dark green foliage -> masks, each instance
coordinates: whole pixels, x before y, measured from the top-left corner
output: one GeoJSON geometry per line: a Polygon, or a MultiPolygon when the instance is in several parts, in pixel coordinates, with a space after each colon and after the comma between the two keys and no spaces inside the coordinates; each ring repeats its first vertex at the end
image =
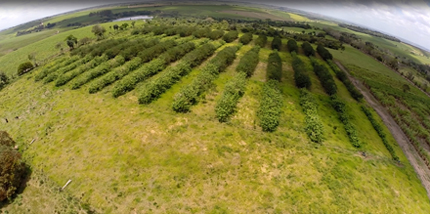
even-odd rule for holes
{"type": "Polygon", "coordinates": [[[349,139],[352,145],[357,148],[361,147],[361,143],[358,137],[357,131],[353,124],[350,122],[348,113],[347,112],[345,103],[336,95],[331,95],[333,96],[330,96],[332,107],[338,112],[340,121],[344,124],[345,132],[346,130],[349,139]]]}
{"type": "Polygon", "coordinates": [[[282,62],[280,57],[277,51],[275,51],[270,54],[268,59],[267,68],[266,79],[269,80],[274,80],[281,81],[282,75],[282,62]]]}
{"type": "Polygon", "coordinates": [[[325,60],[327,61],[328,60],[332,60],[333,58],[332,54],[325,48],[323,47],[325,46],[319,45],[318,44],[316,51],[317,49],[318,54],[325,60]]]}
{"type": "Polygon", "coordinates": [[[308,56],[315,56],[315,51],[311,45],[309,44],[311,43],[305,42],[301,45],[301,46],[303,50],[305,55],[308,56]]]}
{"type": "Polygon", "coordinates": [[[341,81],[343,82],[350,94],[354,99],[358,101],[362,99],[363,97],[363,95],[361,93],[353,84],[348,78],[346,73],[340,70],[338,66],[332,61],[331,60],[327,60],[327,62],[335,73],[337,78],[341,81]]]}
{"type": "Polygon", "coordinates": [[[301,89],[300,92],[300,104],[306,116],[305,117],[305,130],[307,134],[311,141],[318,143],[322,142],[324,138],[324,130],[323,125],[318,115],[317,104],[315,100],[315,99],[310,92],[305,89],[301,89]]]}
{"type": "Polygon", "coordinates": [[[290,39],[289,41],[288,39],[287,46],[288,50],[291,54],[293,52],[298,53],[298,47],[297,43],[294,39],[290,39]]]}
{"type": "Polygon", "coordinates": [[[238,38],[238,32],[236,31],[229,31],[228,33],[223,36],[223,40],[228,43],[232,42],[238,38]]]}
{"type": "Polygon", "coordinates": [[[109,72],[111,68],[108,62],[104,62],[95,68],[86,72],[74,81],[72,88],[74,90],[80,88],[80,87],[93,79],[98,77],[109,72]]]}
{"type": "Polygon", "coordinates": [[[317,75],[323,87],[328,95],[333,95],[337,93],[337,87],[332,76],[327,68],[323,65],[318,62],[315,58],[311,57],[312,65],[313,65],[315,74],[317,75]]]}
{"type": "Polygon", "coordinates": [[[6,132],[0,131],[0,202],[11,198],[17,189],[20,185],[25,176],[26,171],[26,167],[24,163],[21,159],[21,154],[16,150],[12,148],[15,143],[9,136],[6,132]]]}
{"type": "Polygon", "coordinates": [[[209,37],[209,36],[211,33],[211,29],[209,28],[199,28],[198,30],[194,31],[193,35],[197,38],[209,37]]]}
{"type": "Polygon", "coordinates": [[[223,37],[223,36],[225,32],[222,30],[216,30],[212,31],[209,35],[209,38],[213,40],[216,40],[222,37],[223,37]]]}
{"type": "MultiPolygon", "coordinates": [[[[138,83],[155,74],[165,69],[169,63],[177,60],[183,57],[187,53],[191,51],[195,48],[195,44],[186,43],[173,48],[172,48],[176,43],[166,41],[162,46],[162,50],[167,51],[164,53],[158,58],[143,66],[129,75],[124,77],[123,79],[116,84],[113,90],[113,96],[116,97],[120,96],[134,89],[138,83]],[[169,49],[168,51],[165,50],[169,49]]],[[[146,56],[153,58],[157,55],[154,52],[153,55],[141,55],[146,56]]],[[[156,52],[161,54],[161,51],[156,52]]]]}
{"type": "Polygon", "coordinates": [[[0,90],[4,88],[8,83],[9,85],[9,79],[7,75],[3,72],[0,72],[0,90]]]}
{"type": "Polygon", "coordinates": [[[56,71],[52,72],[47,76],[43,79],[43,81],[45,84],[54,81],[58,77],[88,62],[93,58],[91,56],[87,56],[82,59],[74,62],[70,64],[67,66],[61,68],[56,71]]]}
{"type": "Polygon", "coordinates": [[[252,41],[253,37],[252,33],[247,33],[243,35],[242,35],[239,40],[239,42],[240,42],[245,45],[250,43],[252,41]]]}
{"type": "MultiPolygon", "coordinates": [[[[135,57],[140,53],[161,43],[160,42],[158,39],[150,39],[152,40],[147,40],[141,41],[139,40],[129,44],[122,48],[121,46],[117,46],[115,49],[118,47],[120,52],[119,54],[123,56],[126,61],[128,61],[135,57]]],[[[118,50],[111,50],[116,52],[118,50]]],[[[112,54],[115,55],[116,57],[116,54],[112,54]]],[[[112,56],[107,55],[110,57],[112,56]]]]}
{"type": "Polygon", "coordinates": [[[386,140],[386,135],[383,130],[382,126],[377,122],[370,111],[370,110],[363,106],[361,106],[362,111],[365,113],[372,125],[380,137],[382,139],[383,143],[389,152],[393,159],[394,160],[398,161],[399,159],[400,158],[396,155],[394,150],[392,146],[389,144],[387,138],[386,140]]]}
{"type": "Polygon", "coordinates": [[[34,67],[32,63],[28,61],[29,62],[25,62],[19,65],[17,71],[18,76],[20,76],[32,70],[34,67]]]}
{"type": "Polygon", "coordinates": [[[307,72],[304,64],[301,60],[297,55],[296,52],[292,52],[291,54],[293,59],[292,62],[292,66],[295,73],[294,74],[294,78],[296,86],[296,87],[301,88],[310,88],[312,83],[311,82],[309,75],[307,75],[307,72]]]}
{"type": "Polygon", "coordinates": [[[274,132],[279,124],[279,122],[282,111],[281,109],[283,104],[282,101],[282,96],[278,85],[278,81],[269,79],[263,86],[261,94],[262,95],[259,108],[257,112],[257,115],[260,121],[260,125],[263,131],[268,132],[274,132]]]}
{"type": "Polygon", "coordinates": [[[240,98],[244,94],[246,86],[246,73],[242,72],[240,72],[231,80],[227,83],[224,91],[221,98],[217,101],[215,108],[215,111],[217,119],[221,122],[226,122],[230,116],[230,115],[234,113],[237,104],[240,98]]]}
{"type": "Polygon", "coordinates": [[[216,48],[213,44],[207,43],[185,55],[181,61],[177,66],[168,68],[161,76],[145,85],[140,89],[139,98],[139,104],[148,104],[156,99],[184,76],[190,72],[192,68],[200,64],[215,52],[216,48]]]}
{"type": "Polygon", "coordinates": [[[212,87],[213,80],[217,78],[218,74],[223,71],[226,67],[232,63],[235,58],[238,47],[232,46],[234,47],[226,47],[221,51],[203,68],[201,72],[190,84],[185,86],[186,87],[181,88],[180,92],[175,95],[173,104],[172,105],[173,110],[177,112],[188,112],[191,106],[196,103],[199,96],[212,87]]]}
{"type": "Polygon", "coordinates": [[[56,86],[58,87],[64,85],[77,76],[91,69],[96,67],[107,60],[107,56],[105,55],[102,56],[93,58],[93,59],[84,65],[81,66],[74,70],[60,76],[55,83],[56,86]]]}
{"type": "Polygon", "coordinates": [[[245,54],[244,55],[241,59],[236,69],[237,72],[242,72],[246,73],[247,77],[251,77],[253,74],[256,67],[259,62],[259,54],[260,48],[261,47],[257,46],[255,47],[254,47],[245,54]]]}
{"type": "Polygon", "coordinates": [[[167,40],[167,41],[160,43],[150,48],[144,50],[140,52],[137,56],[142,59],[142,63],[148,62],[149,61],[157,57],[162,53],[175,46],[176,46],[176,42],[173,40],[167,40]]]}
{"type": "Polygon", "coordinates": [[[276,50],[280,51],[282,46],[282,41],[280,37],[274,37],[274,38],[271,44],[271,48],[274,50],[276,50]]]}
{"type": "Polygon", "coordinates": [[[259,47],[264,48],[266,46],[267,40],[267,36],[265,35],[258,35],[260,36],[256,39],[255,44],[257,46],[261,46],[259,47]]]}

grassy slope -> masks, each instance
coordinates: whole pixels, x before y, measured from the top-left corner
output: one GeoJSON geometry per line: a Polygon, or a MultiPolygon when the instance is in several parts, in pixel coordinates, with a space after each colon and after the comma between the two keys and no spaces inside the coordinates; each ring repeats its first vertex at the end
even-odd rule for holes
{"type": "MultiPolygon", "coordinates": [[[[254,124],[260,88],[264,80],[267,58],[272,50],[262,49],[260,53],[261,62],[256,72],[247,85],[247,91],[240,103],[240,107],[230,123],[221,124],[216,121],[212,108],[226,81],[234,75],[234,66],[250,46],[243,46],[238,53],[238,59],[215,81],[216,89],[215,94],[209,94],[206,100],[193,107],[193,113],[175,114],[170,107],[173,95],[199,72],[197,68],[154,103],[147,106],[138,106],[134,92],[115,100],[107,92],[89,96],[86,86],[76,91],[35,83],[32,77],[38,70],[23,77],[0,92],[1,105],[0,114],[10,119],[10,123],[0,123],[0,129],[8,131],[22,147],[33,138],[39,139],[24,152],[34,169],[42,169],[56,184],[61,185],[69,179],[73,180],[66,192],[89,203],[103,213],[121,213],[134,211],[157,212],[206,212],[225,211],[229,213],[287,211],[296,213],[325,212],[339,212],[428,213],[430,207],[425,191],[398,146],[394,147],[405,166],[399,168],[393,164],[388,153],[377,135],[340,82],[335,81],[339,88],[339,95],[348,103],[348,107],[355,115],[352,120],[359,131],[359,135],[366,144],[364,148],[371,155],[365,159],[350,144],[342,127],[306,57],[300,56],[308,65],[313,84],[312,90],[320,105],[319,111],[326,131],[326,140],[322,146],[309,142],[303,131],[304,116],[298,103],[298,90],[294,87],[290,56],[283,49],[281,56],[284,61],[284,79],[281,86],[284,97],[284,111],[278,131],[274,133],[263,133],[254,124]],[[17,115],[21,119],[13,119],[17,115]]],[[[22,201],[28,201],[40,193],[29,187],[22,195],[22,201]]],[[[20,206],[14,202],[6,210],[21,212],[29,208],[27,204],[20,206]]],[[[44,210],[43,205],[32,205],[30,209],[36,213],[44,210]]],[[[389,142],[396,145],[390,135],[389,142]]]]}

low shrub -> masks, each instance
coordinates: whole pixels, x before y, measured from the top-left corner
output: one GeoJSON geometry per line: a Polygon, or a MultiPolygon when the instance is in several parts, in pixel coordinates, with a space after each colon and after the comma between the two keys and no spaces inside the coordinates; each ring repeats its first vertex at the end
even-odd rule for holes
{"type": "Polygon", "coordinates": [[[301,88],[305,88],[310,89],[312,82],[311,84],[311,80],[308,74],[307,73],[304,63],[301,60],[297,55],[296,52],[292,52],[291,54],[293,59],[292,61],[292,65],[294,72],[294,78],[296,86],[296,87],[301,88]]]}
{"type": "Polygon", "coordinates": [[[237,104],[240,98],[244,94],[246,85],[246,78],[247,76],[245,72],[240,72],[231,80],[227,83],[223,93],[221,97],[217,102],[215,108],[215,112],[217,119],[221,122],[226,122],[230,116],[230,115],[234,113],[237,104]]]}
{"type": "Polygon", "coordinates": [[[294,39],[290,39],[289,41],[288,39],[287,46],[288,50],[291,54],[293,52],[298,53],[298,47],[297,43],[294,39]]]}
{"type": "Polygon", "coordinates": [[[29,62],[25,62],[19,65],[17,71],[18,76],[20,76],[32,70],[34,67],[32,63],[28,61],[29,62]]]}
{"type": "Polygon", "coordinates": [[[267,40],[267,36],[265,35],[258,35],[260,36],[256,39],[255,44],[257,46],[261,46],[259,47],[264,48],[266,46],[267,40]]]}
{"type": "Polygon", "coordinates": [[[262,94],[259,108],[257,112],[257,115],[260,121],[260,126],[264,132],[271,132],[275,131],[279,124],[280,118],[282,112],[281,107],[282,109],[282,96],[278,85],[278,81],[270,79],[263,85],[261,94],[262,94]]]}
{"type": "Polygon", "coordinates": [[[245,45],[249,44],[252,41],[253,37],[252,33],[246,33],[244,34],[240,37],[239,42],[240,42],[245,45]]]}
{"type": "Polygon", "coordinates": [[[323,125],[318,115],[317,104],[314,97],[312,95],[309,91],[304,88],[300,90],[300,104],[305,114],[305,131],[311,141],[318,143],[321,143],[324,139],[324,130],[323,125]]]}
{"type": "Polygon", "coordinates": [[[276,50],[270,54],[268,60],[267,67],[267,71],[266,76],[267,80],[274,80],[281,81],[282,75],[282,62],[280,57],[277,51],[276,50]]]}
{"type": "Polygon", "coordinates": [[[259,54],[260,48],[261,47],[258,46],[254,47],[246,53],[244,54],[235,70],[238,72],[242,72],[246,73],[247,77],[251,77],[253,74],[256,67],[259,62],[259,54]]]}
{"type": "Polygon", "coordinates": [[[280,37],[274,37],[274,39],[272,41],[271,46],[272,50],[276,50],[280,51],[282,46],[282,41],[280,37]]]}
{"type": "Polygon", "coordinates": [[[223,36],[223,40],[228,43],[232,42],[238,38],[238,32],[236,31],[230,31],[223,36]]]}
{"type": "Polygon", "coordinates": [[[303,50],[305,55],[309,57],[310,56],[315,56],[315,51],[311,45],[309,45],[311,44],[307,42],[303,42],[301,46],[303,50]]]}

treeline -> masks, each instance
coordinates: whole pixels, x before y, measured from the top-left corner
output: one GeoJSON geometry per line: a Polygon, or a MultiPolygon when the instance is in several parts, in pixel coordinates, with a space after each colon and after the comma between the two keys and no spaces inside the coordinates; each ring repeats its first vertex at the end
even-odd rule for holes
{"type": "Polygon", "coordinates": [[[333,78],[328,69],[323,65],[318,62],[316,58],[312,57],[310,57],[314,70],[314,72],[320,80],[321,84],[328,95],[333,95],[337,93],[337,87],[333,78]]]}
{"type": "Polygon", "coordinates": [[[377,133],[380,137],[384,145],[394,160],[398,161],[399,159],[400,158],[396,155],[394,150],[392,146],[391,146],[386,138],[386,134],[385,134],[381,125],[376,120],[369,109],[363,106],[361,106],[362,111],[363,111],[371,123],[377,133]]]}
{"type": "Polygon", "coordinates": [[[303,87],[300,91],[300,104],[305,114],[305,131],[311,141],[318,143],[321,143],[324,139],[324,128],[318,114],[318,106],[315,100],[315,99],[309,91],[304,88],[303,87]]]}
{"type": "Polygon", "coordinates": [[[259,57],[258,54],[260,49],[258,45],[247,52],[241,59],[236,69],[238,73],[234,78],[227,83],[223,93],[221,97],[217,102],[215,107],[215,111],[217,119],[221,122],[226,122],[230,116],[234,113],[236,107],[239,100],[245,92],[246,85],[247,79],[245,78],[252,76],[257,65],[259,61],[259,57]]]}
{"type": "Polygon", "coordinates": [[[224,71],[226,67],[232,63],[236,56],[236,52],[240,48],[236,46],[231,46],[225,48],[221,51],[203,68],[201,72],[191,83],[182,88],[179,93],[174,96],[174,101],[172,105],[173,110],[177,112],[188,112],[191,106],[197,102],[199,96],[209,89],[213,83],[211,82],[217,77],[220,72],[224,71]]]}
{"type": "Polygon", "coordinates": [[[351,143],[354,147],[359,148],[361,147],[361,143],[358,137],[357,131],[354,125],[350,122],[349,115],[347,112],[346,105],[337,95],[332,95],[331,97],[330,95],[331,103],[333,107],[338,113],[340,121],[343,123],[346,132],[349,139],[351,143]]]}
{"type": "Polygon", "coordinates": [[[181,61],[178,65],[168,68],[162,75],[155,79],[149,82],[139,89],[139,96],[138,100],[140,104],[148,104],[160,97],[163,93],[173,86],[176,83],[184,76],[188,74],[191,70],[193,68],[199,65],[206,59],[213,54],[220,45],[219,43],[207,43],[185,55],[181,61]]]}
{"type": "Polygon", "coordinates": [[[361,93],[353,84],[349,79],[346,73],[339,69],[339,68],[333,61],[329,60],[326,61],[335,73],[337,78],[341,81],[343,82],[351,96],[356,100],[359,101],[363,98],[363,95],[361,93]]]}
{"type": "Polygon", "coordinates": [[[272,41],[271,46],[272,50],[275,50],[280,51],[282,46],[282,41],[280,37],[274,37],[272,41]]]}
{"type": "Polygon", "coordinates": [[[312,85],[311,80],[306,70],[305,65],[295,52],[293,52],[291,53],[292,59],[292,65],[294,72],[294,78],[296,86],[296,87],[301,88],[305,88],[310,89],[311,85],[312,85]]]}
{"type": "Polygon", "coordinates": [[[344,24],[337,24],[341,27],[349,29],[354,31],[363,33],[371,35],[378,37],[384,38],[389,40],[397,42],[401,42],[398,38],[379,32],[364,28],[352,25],[344,24]]]}
{"type": "Polygon", "coordinates": [[[267,81],[262,88],[260,105],[257,114],[259,118],[261,127],[263,131],[268,132],[274,132],[279,124],[280,118],[282,111],[282,97],[281,92],[279,87],[279,83],[282,77],[282,62],[280,57],[277,51],[273,51],[269,56],[267,67],[267,81]]]}

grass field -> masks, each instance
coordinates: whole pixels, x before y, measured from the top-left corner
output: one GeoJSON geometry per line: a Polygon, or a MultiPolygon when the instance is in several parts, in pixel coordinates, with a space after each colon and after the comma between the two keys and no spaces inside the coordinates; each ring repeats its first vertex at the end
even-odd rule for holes
{"type": "MultiPolygon", "coordinates": [[[[93,210],[99,213],[430,213],[430,204],[426,191],[402,151],[386,126],[381,127],[401,162],[395,162],[361,108],[365,101],[358,102],[353,99],[342,82],[335,78],[338,96],[345,102],[350,118],[363,145],[360,149],[354,148],[349,141],[346,131],[313,69],[310,59],[299,49],[299,58],[304,62],[312,83],[310,92],[316,99],[319,115],[324,128],[324,140],[322,144],[312,143],[305,132],[305,115],[299,103],[300,93],[295,86],[291,55],[287,51],[285,38],[279,54],[282,60],[282,80],[279,84],[283,103],[279,126],[275,132],[262,132],[257,113],[261,99],[261,89],[266,81],[266,71],[272,37],[268,37],[268,43],[259,52],[260,61],[254,73],[247,81],[245,94],[240,98],[237,109],[228,122],[220,124],[215,115],[215,106],[228,82],[236,75],[236,68],[244,54],[254,46],[254,42],[243,46],[237,51],[235,60],[213,80],[214,85],[202,95],[188,113],[177,113],[172,110],[173,97],[198,76],[213,57],[226,47],[239,45],[238,40],[222,45],[212,57],[193,69],[151,104],[138,105],[138,93],[134,90],[118,98],[112,96],[115,83],[94,94],[88,94],[90,84],[85,84],[79,89],[70,91],[70,84],[56,88],[53,83],[34,82],[34,77],[44,69],[38,68],[18,78],[0,92],[0,115],[10,121],[0,120],[0,130],[5,130],[14,138],[33,172],[23,192],[9,204],[0,204],[0,211],[11,213],[84,213],[93,210]],[[57,190],[70,179],[71,183],[62,193],[57,190]]],[[[363,53],[347,45],[344,51],[330,51],[334,57],[351,70],[351,74],[358,79],[375,79],[395,87],[409,83],[399,75],[363,53]]],[[[57,34],[25,46],[0,58],[1,70],[12,76],[18,64],[26,60],[29,53],[36,52],[39,60],[60,52],[54,46],[68,35],[94,38],[90,26],[57,34]]],[[[141,8],[203,15],[225,10],[246,11],[245,7],[196,5],[141,8]]],[[[117,33],[107,27],[114,23],[104,23],[109,38],[138,38],[142,35],[130,36],[131,29],[117,33]]],[[[295,15],[274,11],[252,9],[247,11],[254,14],[263,11],[282,18],[305,19],[295,15]]],[[[411,84],[410,94],[421,99],[429,99],[411,84]]],[[[138,83],[137,88],[162,75],[166,69],[138,83]]],[[[318,55],[317,61],[329,69],[330,75],[336,75],[318,55]]],[[[382,120],[371,110],[377,121],[382,124],[382,120]]],[[[74,18],[74,14],[67,14],[66,18],[74,18]]],[[[177,62],[167,66],[177,66],[177,62]]]]}

